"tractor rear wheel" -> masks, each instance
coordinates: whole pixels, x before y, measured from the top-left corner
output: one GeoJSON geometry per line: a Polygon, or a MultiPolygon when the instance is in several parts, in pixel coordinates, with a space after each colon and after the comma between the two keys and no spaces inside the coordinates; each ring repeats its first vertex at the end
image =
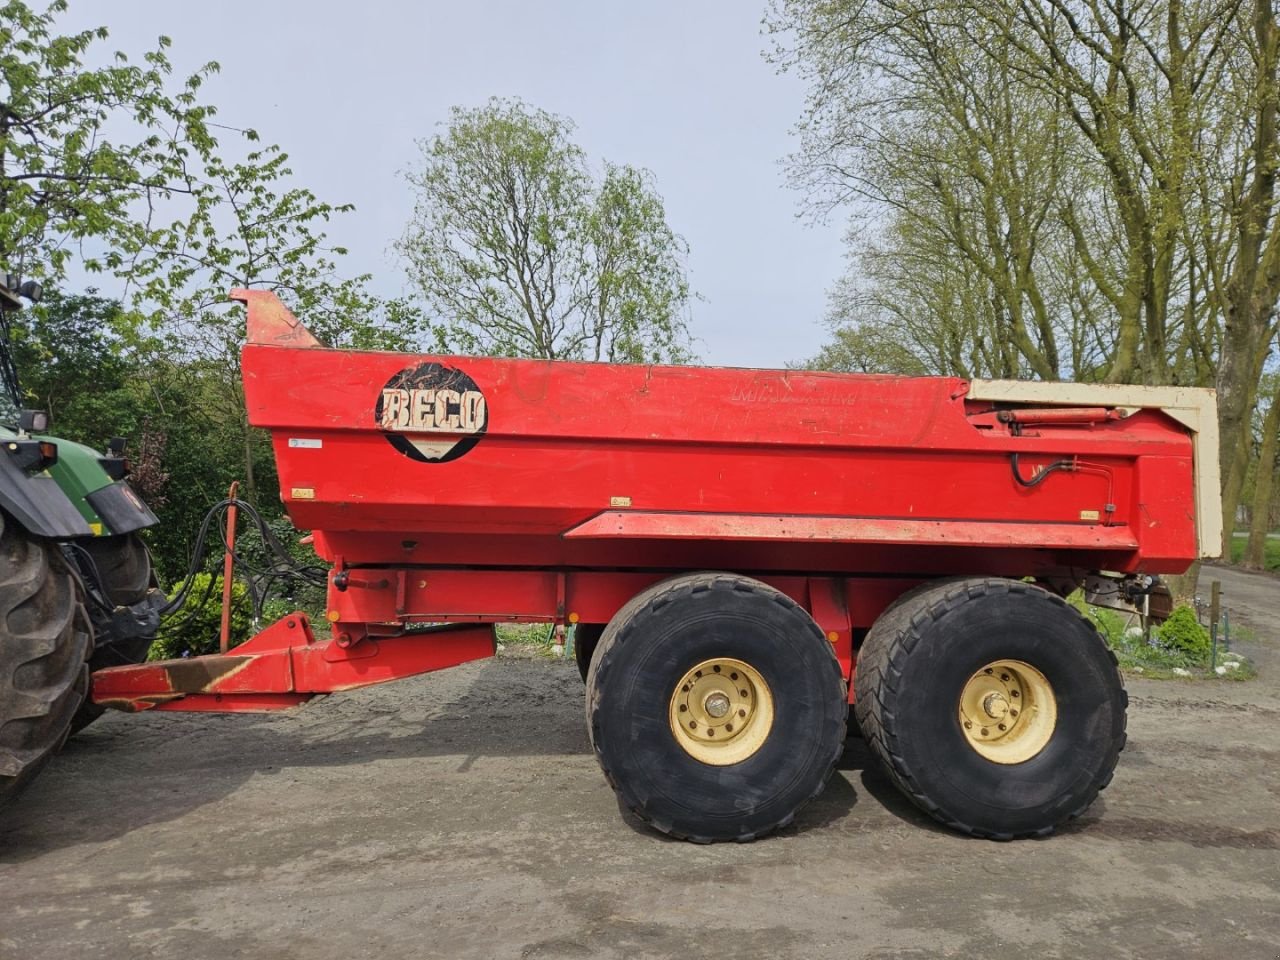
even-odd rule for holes
{"type": "Polygon", "coordinates": [[[31,538],[8,516],[0,513],[0,806],[17,795],[64,742],[69,733],[72,719],[86,696],[88,685],[88,658],[92,649],[92,632],[77,579],[66,565],[57,547],[31,538]]]}
{"type": "Polygon", "coordinates": [[[701,573],[671,578],[638,594],[610,621],[591,660],[587,683],[588,732],[599,762],[622,803],[657,831],[696,842],[749,841],[790,823],[800,808],[824,789],[842,749],[847,715],[846,687],[832,647],[811,617],[788,597],[759,581],[724,573],[701,573]]]}
{"type": "Polygon", "coordinates": [[[922,587],[887,610],[871,629],[859,652],[855,683],[856,716],[869,748],[896,786],[925,813],[959,832],[999,840],[1048,835],[1059,824],[1083,812],[1110,781],[1124,744],[1127,700],[1115,659],[1091,624],[1061,598],[1029,583],[994,578],[951,580],[922,587]]]}
{"type": "MultiPolygon", "coordinates": [[[[94,615],[95,644],[90,663],[91,672],[107,667],[135,664],[144,661],[154,641],[159,624],[159,608],[164,599],[156,585],[149,553],[144,542],[136,533],[85,540],[77,545],[88,555],[86,575],[95,581],[98,594],[107,606],[94,615]]],[[[70,732],[77,733],[102,715],[105,709],[86,699],[77,712],[70,732]]]]}

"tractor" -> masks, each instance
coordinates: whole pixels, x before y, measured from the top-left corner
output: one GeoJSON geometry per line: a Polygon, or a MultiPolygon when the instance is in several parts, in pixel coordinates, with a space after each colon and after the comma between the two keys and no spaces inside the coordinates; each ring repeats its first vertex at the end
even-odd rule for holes
{"type": "Polygon", "coordinates": [[[126,481],[131,468],[122,438],[111,439],[103,451],[51,435],[48,413],[25,408],[11,349],[12,317],[24,308],[23,301],[39,302],[41,291],[38,283],[0,276],[0,376],[13,409],[0,422],[0,651],[0,806],[22,789],[68,737],[96,719],[103,710],[87,699],[91,671],[144,661],[158,627],[165,596],[158,587],[141,533],[158,519],[126,481]]]}

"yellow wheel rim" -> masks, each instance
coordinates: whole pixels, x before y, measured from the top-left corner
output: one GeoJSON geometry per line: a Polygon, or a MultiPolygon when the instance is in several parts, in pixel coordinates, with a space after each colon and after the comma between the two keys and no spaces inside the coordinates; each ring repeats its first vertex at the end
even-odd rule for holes
{"type": "Polygon", "coordinates": [[[760,673],[744,661],[728,658],[715,658],[701,662],[687,672],[675,686],[669,705],[669,722],[673,736],[682,749],[696,760],[711,765],[728,765],[741,762],[756,753],[768,737],[774,718],[774,704],[770,689],[760,673]]]}
{"type": "Polygon", "coordinates": [[[1041,672],[1027,663],[1016,660],[1001,660],[990,663],[974,673],[962,689],[958,712],[961,729],[969,745],[984,758],[1000,764],[1015,764],[1027,761],[1041,752],[1050,740],[1056,726],[1057,706],[1052,686],[1041,672]]]}

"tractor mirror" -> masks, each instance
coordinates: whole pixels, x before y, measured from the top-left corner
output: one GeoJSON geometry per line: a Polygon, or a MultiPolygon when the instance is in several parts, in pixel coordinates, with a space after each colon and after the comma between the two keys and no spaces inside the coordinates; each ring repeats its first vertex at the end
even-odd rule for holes
{"type": "Polygon", "coordinates": [[[22,431],[33,433],[43,433],[48,431],[50,421],[48,411],[23,409],[19,414],[19,426],[22,431]]]}

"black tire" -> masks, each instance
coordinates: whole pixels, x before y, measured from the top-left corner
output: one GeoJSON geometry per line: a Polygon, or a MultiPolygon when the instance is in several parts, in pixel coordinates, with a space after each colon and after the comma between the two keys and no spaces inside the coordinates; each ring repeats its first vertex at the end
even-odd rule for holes
{"type": "Polygon", "coordinates": [[[607,626],[592,659],[587,681],[588,730],[597,758],[622,803],[652,828],[675,837],[698,842],[750,841],[790,823],[802,806],[822,791],[843,748],[847,713],[846,689],[837,660],[823,633],[803,609],[772,587],[745,577],[721,573],[701,573],[677,577],[651,587],[631,600],[607,626]],[[748,662],[767,683],[775,705],[772,727],[754,753],[737,763],[715,766],[696,759],[677,742],[668,718],[673,693],[684,675],[702,662],[719,656],[748,662]]]}
{"type": "Polygon", "coordinates": [[[574,628],[573,642],[575,658],[580,675],[584,683],[586,682],[592,658],[606,627],[606,624],[593,624],[577,623],[574,628]]]}
{"type": "Polygon", "coordinates": [[[67,567],[57,547],[31,538],[9,517],[0,512],[0,806],[13,799],[59,749],[69,734],[72,718],[87,694],[89,673],[87,663],[92,647],[92,630],[82,601],[79,582],[67,567]]]}
{"type": "MultiPolygon", "coordinates": [[[[129,607],[145,603],[157,588],[149,553],[145,544],[136,533],[79,541],[77,547],[87,552],[90,569],[82,572],[95,580],[102,598],[110,608],[129,607]]],[[[90,672],[108,667],[135,664],[145,660],[155,639],[155,627],[138,632],[135,622],[128,618],[116,623],[109,610],[96,610],[94,617],[96,643],[90,661],[90,672]]],[[[82,730],[106,711],[86,699],[74,716],[71,728],[73,734],[82,730]]],[[[158,627],[158,617],[152,619],[158,627]]]]}
{"type": "Polygon", "coordinates": [[[118,605],[129,606],[144,600],[155,584],[150,556],[145,544],[135,532],[123,535],[103,537],[79,541],[79,545],[92,559],[102,590],[111,601],[118,605]]]}
{"type": "Polygon", "coordinates": [[[869,632],[859,654],[855,683],[857,719],[872,753],[897,787],[924,812],[958,832],[999,840],[1048,835],[1059,824],[1082,813],[1110,781],[1125,741],[1127,699],[1115,658],[1091,624],[1058,596],[1027,582],[978,577],[926,585],[886,611],[869,632]],[[1017,660],[1036,668],[1051,685],[1057,705],[1057,722],[1042,749],[1019,763],[997,763],[982,756],[967,740],[957,715],[961,690],[975,672],[998,660],[1017,660]]]}

